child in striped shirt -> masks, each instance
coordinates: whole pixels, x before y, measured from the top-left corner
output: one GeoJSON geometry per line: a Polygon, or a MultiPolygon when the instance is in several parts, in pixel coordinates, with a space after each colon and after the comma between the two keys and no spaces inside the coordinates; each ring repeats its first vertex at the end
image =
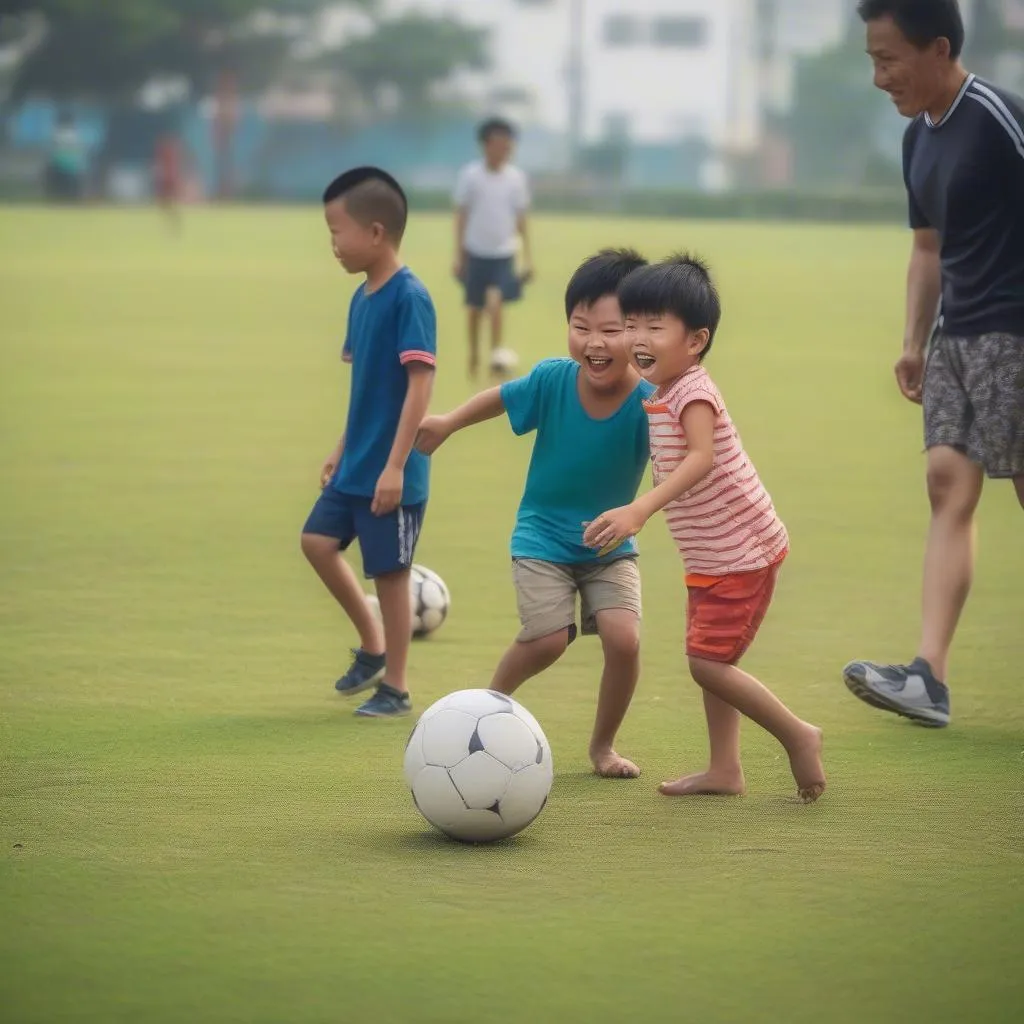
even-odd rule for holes
{"type": "Polygon", "coordinates": [[[753,640],[770,605],[779,569],[788,549],[788,534],[740,441],[717,388],[701,363],[712,345],[721,314],[720,299],[705,263],[685,254],[633,272],[618,292],[633,360],[643,378],[658,387],[647,403],[655,487],[628,505],[601,514],[588,528],[583,540],[599,550],[635,535],[655,512],[664,508],[670,532],[684,560],[688,593],[686,648],[692,677],[702,688],[710,742],[710,764],[706,771],[661,784],[661,792],[668,795],[711,794],[738,795],[746,791],[740,756],[740,714],[746,715],[774,735],[786,749],[801,800],[814,802],[825,790],[821,730],[793,715],[763,684],[737,666],[753,640]]]}

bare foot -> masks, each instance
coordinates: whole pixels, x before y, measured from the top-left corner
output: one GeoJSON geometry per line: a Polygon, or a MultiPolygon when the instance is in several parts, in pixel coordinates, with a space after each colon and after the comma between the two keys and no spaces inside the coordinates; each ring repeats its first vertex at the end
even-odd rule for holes
{"type": "Polygon", "coordinates": [[[698,795],[723,795],[736,796],[743,795],[746,790],[744,777],[741,771],[737,773],[715,772],[709,771],[684,776],[678,779],[661,783],[658,790],[664,795],[673,796],[698,795]]]}
{"type": "Polygon", "coordinates": [[[806,803],[813,803],[825,792],[826,780],[821,757],[823,742],[823,735],[821,729],[806,723],[803,735],[797,744],[787,750],[794,778],[797,784],[799,799],[806,803]]]}
{"type": "Polygon", "coordinates": [[[591,754],[594,774],[606,778],[636,778],[640,776],[641,770],[636,764],[618,754],[613,749],[591,754]]]}

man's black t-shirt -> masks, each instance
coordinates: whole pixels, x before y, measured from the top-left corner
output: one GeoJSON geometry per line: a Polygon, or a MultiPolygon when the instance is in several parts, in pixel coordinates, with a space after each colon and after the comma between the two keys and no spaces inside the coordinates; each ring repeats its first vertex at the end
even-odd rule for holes
{"type": "Polygon", "coordinates": [[[976,335],[998,332],[1024,336],[1024,100],[971,75],[967,78],[957,98],[939,122],[933,122],[926,112],[917,116],[907,128],[903,144],[903,173],[908,192],[910,227],[936,229],[941,240],[943,330],[952,335],[976,335]]]}

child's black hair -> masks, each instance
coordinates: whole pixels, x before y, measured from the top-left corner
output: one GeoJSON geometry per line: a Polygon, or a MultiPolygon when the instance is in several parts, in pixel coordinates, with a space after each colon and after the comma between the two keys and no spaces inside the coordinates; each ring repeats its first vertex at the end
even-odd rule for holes
{"type": "Polygon", "coordinates": [[[644,267],[626,277],[617,293],[624,317],[641,316],[674,315],[691,331],[708,329],[709,339],[701,355],[701,360],[710,351],[721,317],[721,305],[719,295],[707,264],[697,256],[681,252],[658,263],[644,267]]]}
{"type": "Polygon", "coordinates": [[[492,117],[482,122],[477,129],[477,135],[478,141],[482,144],[486,143],[491,136],[495,134],[504,134],[514,139],[517,134],[515,129],[511,122],[503,118],[497,117],[492,117]]]}
{"type": "Polygon", "coordinates": [[[857,5],[857,13],[865,23],[890,16],[905,38],[918,49],[924,49],[939,38],[946,38],[950,45],[950,58],[955,60],[960,57],[965,39],[965,30],[958,0],[861,0],[857,5]]]}
{"type": "Polygon", "coordinates": [[[364,166],[347,171],[335,178],[324,191],[322,200],[325,205],[338,199],[344,198],[346,211],[353,219],[366,226],[376,222],[381,224],[388,236],[396,242],[400,241],[404,233],[408,215],[408,204],[406,196],[398,181],[386,171],[376,167],[364,166]]]}
{"type": "Polygon", "coordinates": [[[624,280],[633,272],[647,265],[647,260],[635,250],[626,248],[615,249],[607,248],[589,257],[577,269],[568,283],[565,295],[565,305],[567,321],[571,317],[574,310],[581,305],[588,308],[604,297],[616,294],[624,280]]]}

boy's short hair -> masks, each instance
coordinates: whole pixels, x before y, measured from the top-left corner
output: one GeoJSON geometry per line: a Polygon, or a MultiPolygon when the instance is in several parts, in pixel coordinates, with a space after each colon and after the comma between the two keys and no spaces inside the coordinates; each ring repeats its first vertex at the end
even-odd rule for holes
{"type": "Polygon", "coordinates": [[[566,318],[570,319],[574,310],[581,305],[588,309],[605,296],[616,295],[622,282],[634,271],[647,265],[648,261],[635,250],[627,248],[607,248],[589,257],[581,263],[568,283],[565,295],[566,318]]]}
{"type": "Polygon", "coordinates": [[[639,316],[673,315],[683,322],[689,331],[708,329],[709,339],[700,357],[701,361],[710,350],[721,318],[720,298],[707,264],[697,256],[681,252],[659,263],[639,269],[625,279],[619,289],[618,295],[624,317],[639,316]]]}
{"type": "Polygon", "coordinates": [[[405,231],[408,214],[408,201],[403,189],[394,177],[382,169],[371,166],[363,166],[346,171],[334,179],[324,191],[322,200],[325,205],[339,199],[344,199],[347,212],[354,220],[367,227],[374,223],[380,223],[388,236],[396,242],[400,241],[405,231]]]}
{"type": "Polygon", "coordinates": [[[503,118],[497,117],[492,117],[484,121],[478,126],[477,133],[477,138],[480,143],[486,143],[491,136],[495,134],[504,134],[514,139],[517,134],[515,129],[511,122],[503,118]]]}
{"type": "Polygon", "coordinates": [[[916,47],[923,49],[939,38],[946,38],[950,43],[950,58],[956,61],[961,55],[965,38],[965,31],[958,0],[860,0],[856,10],[864,23],[890,16],[905,38],[916,47]]]}

